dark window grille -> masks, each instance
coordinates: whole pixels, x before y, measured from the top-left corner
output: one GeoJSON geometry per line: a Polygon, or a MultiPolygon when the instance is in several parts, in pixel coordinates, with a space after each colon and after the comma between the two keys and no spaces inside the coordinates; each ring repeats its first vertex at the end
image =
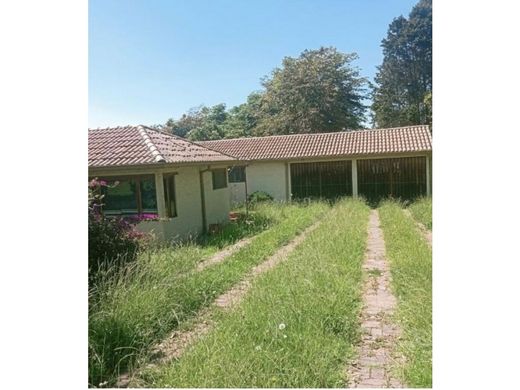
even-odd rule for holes
{"type": "Polygon", "coordinates": [[[358,184],[358,191],[360,195],[365,197],[369,201],[376,201],[387,197],[400,198],[404,200],[412,199],[426,194],[426,157],[405,157],[401,158],[397,158],[361,160],[357,160],[358,184]]]}
{"type": "Polygon", "coordinates": [[[230,183],[237,183],[244,182],[246,181],[246,177],[245,166],[237,166],[231,168],[228,173],[228,178],[230,183]]]}
{"type": "Polygon", "coordinates": [[[225,169],[217,169],[212,171],[213,190],[215,190],[228,187],[227,186],[227,170],[225,169]]]}
{"type": "Polygon", "coordinates": [[[321,198],[332,199],[343,196],[348,196],[352,195],[352,183],[351,176],[352,170],[351,165],[351,161],[335,161],[329,162],[301,163],[291,164],[291,190],[293,199],[316,198],[321,198]]]}

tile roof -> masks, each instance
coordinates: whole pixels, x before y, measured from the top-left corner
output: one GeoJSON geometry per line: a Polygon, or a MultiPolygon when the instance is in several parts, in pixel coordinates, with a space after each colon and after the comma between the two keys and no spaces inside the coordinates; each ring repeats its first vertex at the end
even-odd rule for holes
{"type": "Polygon", "coordinates": [[[191,163],[233,161],[234,158],[224,153],[208,149],[202,146],[179,137],[146,127],[138,124],[138,126],[131,126],[97,129],[89,129],[88,146],[88,166],[93,167],[120,166],[165,163],[191,163]]]}
{"type": "Polygon", "coordinates": [[[261,137],[241,138],[199,142],[199,144],[217,151],[231,155],[243,160],[272,160],[319,157],[371,155],[428,151],[432,151],[432,135],[427,125],[381,129],[376,129],[327,133],[299,134],[261,137]]]}

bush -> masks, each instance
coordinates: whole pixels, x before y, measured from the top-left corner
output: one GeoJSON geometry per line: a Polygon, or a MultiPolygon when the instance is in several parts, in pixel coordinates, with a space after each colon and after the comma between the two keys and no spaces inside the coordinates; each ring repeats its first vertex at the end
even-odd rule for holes
{"type": "Polygon", "coordinates": [[[260,202],[271,201],[273,200],[273,198],[269,193],[262,191],[255,191],[248,196],[248,201],[252,203],[256,203],[260,202]]]}
{"type": "Polygon", "coordinates": [[[94,275],[100,268],[110,266],[116,263],[128,262],[134,260],[138,251],[144,243],[146,235],[136,230],[135,225],[142,219],[138,218],[127,219],[119,217],[115,218],[109,218],[105,217],[102,211],[103,201],[102,189],[107,186],[106,182],[95,179],[89,183],[88,216],[88,223],[89,245],[88,249],[89,271],[89,276],[94,275]]]}

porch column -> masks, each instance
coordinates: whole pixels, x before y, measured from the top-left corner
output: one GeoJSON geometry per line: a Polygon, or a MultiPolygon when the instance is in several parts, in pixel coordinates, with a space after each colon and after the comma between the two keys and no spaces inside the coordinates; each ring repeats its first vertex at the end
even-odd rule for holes
{"type": "Polygon", "coordinates": [[[286,189],[286,201],[289,202],[291,201],[291,181],[290,168],[290,164],[291,163],[287,162],[285,164],[285,169],[286,189]]]}
{"type": "Polygon", "coordinates": [[[358,196],[358,187],[357,168],[357,160],[353,159],[355,160],[352,160],[352,185],[352,194],[354,198],[357,198],[358,196]]]}
{"type": "Polygon", "coordinates": [[[426,156],[426,194],[427,196],[431,196],[431,176],[430,157],[428,156],[426,156]]]}
{"type": "Polygon", "coordinates": [[[156,172],[155,175],[155,184],[156,192],[157,206],[158,214],[159,218],[167,218],[166,208],[164,194],[164,190],[163,173],[161,172],[156,172]]]}

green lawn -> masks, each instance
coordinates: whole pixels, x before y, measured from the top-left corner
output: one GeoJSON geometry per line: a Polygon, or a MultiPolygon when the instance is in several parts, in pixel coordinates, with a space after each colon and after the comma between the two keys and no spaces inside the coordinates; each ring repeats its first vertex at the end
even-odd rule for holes
{"type": "Polygon", "coordinates": [[[432,197],[425,197],[417,200],[409,206],[409,209],[415,219],[423,224],[427,229],[432,230],[432,197]]]}
{"type": "MultiPolygon", "coordinates": [[[[392,278],[392,286],[398,301],[396,317],[402,328],[403,334],[398,347],[406,359],[405,365],[397,368],[405,383],[411,387],[432,387],[432,251],[416,227],[414,221],[407,217],[398,203],[392,202],[384,202],[379,209],[386,247],[387,257],[390,263],[392,278]]],[[[422,200],[416,206],[415,210],[424,210],[430,200],[422,200]]],[[[417,215],[428,215],[427,211],[417,215]]],[[[431,210],[429,218],[431,227],[431,210]]]]}
{"type": "MultiPolygon", "coordinates": [[[[199,243],[186,244],[182,246],[150,250],[140,254],[136,262],[111,276],[100,279],[89,293],[89,386],[98,386],[103,381],[112,386],[119,373],[131,368],[135,361],[146,354],[150,346],[159,341],[183,322],[194,316],[201,308],[211,303],[214,298],[235,284],[254,266],[260,263],[322,215],[329,207],[322,203],[313,203],[309,205],[258,205],[256,211],[257,217],[271,228],[259,233],[252,242],[235,253],[223,262],[209,267],[200,272],[195,271],[196,265],[221,248],[239,239],[244,232],[240,231],[203,240],[199,243]]],[[[253,234],[262,229],[253,228],[249,233],[253,234]]]]}
{"type": "MultiPolygon", "coordinates": [[[[287,261],[259,277],[242,303],[230,313],[218,312],[216,316],[216,329],[189,349],[179,360],[167,365],[145,372],[142,378],[148,387],[343,387],[345,382],[345,367],[347,360],[353,353],[360,334],[358,319],[361,307],[362,275],[361,266],[365,249],[369,208],[360,201],[345,199],[334,207],[317,230],[309,234],[306,240],[290,254],[287,261]]],[[[279,233],[274,234],[274,228],[272,233],[262,233],[272,237],[271,249],[279,246],[279,233]]]]}

